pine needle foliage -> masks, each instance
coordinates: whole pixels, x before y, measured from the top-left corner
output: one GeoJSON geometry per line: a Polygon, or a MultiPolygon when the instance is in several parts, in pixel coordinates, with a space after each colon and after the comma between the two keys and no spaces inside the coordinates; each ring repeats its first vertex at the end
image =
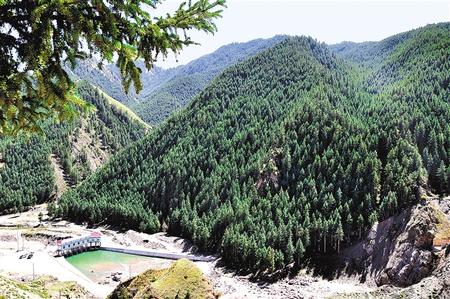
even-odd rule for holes
{"type": "Polygon", "coordinates": [[[39,131],[41,120],[53,117],[59,121],[73,118],[78,112],[77,106],[88,110],[89,105],[76,96],[74,84],[62,66],[67,62],[73,69],[78,60],[94,56],[100,58],[100,67],[104,61],[115,61],[121,72],[122,83],[127,91],[132,83],[138,93],[142,88],[140,77],[141,70],[136,64],[137,59],[143,59],[146,68],[151,69],[158,56],[165,56],[170,52],[178,53],[184,47],[195,43],[188,35],[189,31],[196,30],[213,33],[217,30],[213,20],[221,16],[221,8],[225,6],[225,0],[200,0],[181,3],[176,11],[156,18],[151,14],[162,4],[161,0],[31,0],[24,1],[14,0],[1,0],[0,5],[0,135],[10,135],[22,131],[39,131]]]}

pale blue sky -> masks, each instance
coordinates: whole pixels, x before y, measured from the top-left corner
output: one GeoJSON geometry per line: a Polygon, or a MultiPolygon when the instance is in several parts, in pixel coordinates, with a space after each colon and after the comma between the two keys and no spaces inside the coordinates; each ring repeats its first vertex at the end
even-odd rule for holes
{"type": "MultiPolygon", "coordinates": [[[[182,51],[177,63],[173,56],[157,64],[165,68],[187,63],[192,60],[215,50],[223,45],[234,42],[241,42],[259,38],[271,37],[277,34],[300,35],[307,35],[327,43],[337,43],[343,41],[353,41],[358,42],[370,40],[380,40],[391,35],[433,23],[450,21],[450,0],[424,0],[420,1],[396,0],[380,0],[376,1],[366,0],[357,1],[339,0],[321,0],[317,1],[305,0],[228,0],[222,18],[217,21],[218,31],[214,36],[196,32],[191,34],[194,40],[200,42],[201,46],[192,46],[182,51]]],[[[158,12],[170,11],[176,8],[181,1],[177,0],[166,0],[158,12]]]]}

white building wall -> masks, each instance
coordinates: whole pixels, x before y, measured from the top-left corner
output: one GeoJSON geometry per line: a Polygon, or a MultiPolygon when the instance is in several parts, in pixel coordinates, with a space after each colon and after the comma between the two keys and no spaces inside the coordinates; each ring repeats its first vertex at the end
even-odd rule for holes
{"type": "Polygon", "coordinates": [[[76,248],[80,246],[85,246],[101,244],[101,238],[99,237],[92,237],[88,236],[86,237],[82,237],[65,241],[62,241],[60,245],[58,247],[59,250],[64,250],[69,249],[76,248]]]}

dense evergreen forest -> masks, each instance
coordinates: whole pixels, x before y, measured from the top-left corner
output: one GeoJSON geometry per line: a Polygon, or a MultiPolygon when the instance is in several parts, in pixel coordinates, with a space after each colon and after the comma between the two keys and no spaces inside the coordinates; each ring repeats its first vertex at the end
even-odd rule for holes
{"type": "Polygon", "coordinates": [[[151,232],[167,229],[170,233],[192,239],[201,249],[219,252],[229,266],[253,271],[277,269],[311,254],[334,252],[362,235],[372,224],[398,212],[404,207],[419,202],[428,191],[444,196],[450,189],[450,23],[443,23],[422,28],[374,43],[336,45],[331,47],[306,37],[292,37],[224,71],[182,111],[175,114],[145,137],[111,159],[106,165],[76,188],[64,194],[56,213],[74,221],[106,222],[114,225],[151,232]]]}
{"type": "Polygon", "coordinates": [[[99,91],[86,82],[80,82],[78,89],[79,95],[94,106],[96,110],[65,124],[43,124],[43,133],[39,135],[0,139],[0,214],[13,211],[22,211],[29,206],[47,201],[55,194],[55,183],[54,170],[50,162],[50,155],[53,154],[57,159],[66,175],[66,183],[76,185],[89,175],[97,167],[91,165],[90,156],[96,156],[101,151],[108,155],[115,153],[133,141],[143,137],[145,129],[140,123],[130,120],[129,116],[110,104],[99,91]]]}
{"type": "Polygon", "coordinates": [[[159,75],[158,80],[154,80],[154,78],[147,78],[147,82],[154,85],[161,81],[158,87],[150,91],[148,87],[142,94],[138,102],[130,106],[142,119],[151,125],[156,125],[162,122],[174,112],[184,107],[198,94],[219,74],[225,69],[230,66],[246,59],[270,47],[284,39],[284,36],[276,36],[269,39],[258,39],[243,43],[233,43],[222,47],[210,54],[201,57],[185,65],[172,69],[165,70],[166,76],[159,75]]]}
{"type": "Polygon", "coordinates": [[[74,70],[67,69],[75,79],[85,80],[104,90],[107,94],[120,101],[135,111],[144,121],[153,126],[161,123],[174,112],[184,107],[219,74],[228,67],[262,51],[272,46],[285,38],[284,36],[276,36],[269,39],[257,39],[243,43],[233,43],[222,47],[210,54],[205,55],[185,65],[167,69],[156,67],[149,71],[141,64],[143,89],[138,95],[132,88],[127,95],[121,84],[120,71],[114,64],[105,64],[100,68],[94,58],[80,61],[74,70]]]}

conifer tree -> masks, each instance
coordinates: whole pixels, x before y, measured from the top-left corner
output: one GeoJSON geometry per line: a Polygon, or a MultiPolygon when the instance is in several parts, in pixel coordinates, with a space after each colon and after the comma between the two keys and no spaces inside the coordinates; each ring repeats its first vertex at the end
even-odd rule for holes
{"type": "Polygon", "coordinates": [[[74,68],[77,61],[94,55],[100,58],[100,66],[105,61],[112,62],[114,56],[117,56],[116,63],[120,70],[123,85],[127,91],[132,83],[138,93],[143,88],[140,79],[141,70],[136,64],[137,59],[143,59],[146,68],[150,69],[159,55],[165,56],[171,51],[177,53],[184,47],[196,43],[187,36],[187,32],[193,29],[213,33],[217,30],[213,20],[221,15],[220,7],[224,6],[225,0],[202,0],[183,2],[175,12],[162,17],[154,18],[153,12],[162,1],[158,0],[135,0],[131,1],[109,0],[43,0],[1,0],[0,8],[0,135],[16,133],[21,130],[39,130],[41,120],[54,116],[61,120],[73,117],[78,111],[75,107],[89,107],[75,93],[74,84],[63,67],[64,62],[74,68]]]}

